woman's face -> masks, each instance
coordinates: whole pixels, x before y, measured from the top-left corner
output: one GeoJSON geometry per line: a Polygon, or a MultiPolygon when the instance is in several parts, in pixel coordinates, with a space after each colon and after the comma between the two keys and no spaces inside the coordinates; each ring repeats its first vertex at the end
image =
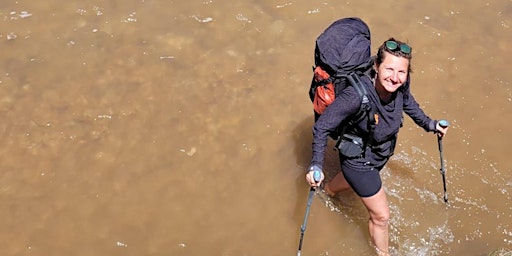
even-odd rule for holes
{"type": "Polygon", "coordinates": [[[408,75],[409,64],[409,60],[403,57],[398,57],[391,54],[385,51],[383,62],[375,69],[377,70],[376,85],[377,89],[383,92],[393,93],[401,86],[406,82],[408,75]]]}

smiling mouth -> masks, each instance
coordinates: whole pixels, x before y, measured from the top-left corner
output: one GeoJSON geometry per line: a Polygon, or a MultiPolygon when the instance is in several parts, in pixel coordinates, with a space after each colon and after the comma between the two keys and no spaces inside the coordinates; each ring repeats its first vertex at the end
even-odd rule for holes
{"type": "Polygon", "coordinates": [[[399,85],[399,83],[397,83],[387,80],[389,81],[386,81],[389,86],[394,86],[392,87],[399,85]]]}
{"type": "Polygon", "coordinates": [[[395,83],[390,81],[386,81],[387,83],[386,82],[386,87],[388,87],[390,89],[395,90],[401,86],[403,84],[399,83],[395,83]]]}

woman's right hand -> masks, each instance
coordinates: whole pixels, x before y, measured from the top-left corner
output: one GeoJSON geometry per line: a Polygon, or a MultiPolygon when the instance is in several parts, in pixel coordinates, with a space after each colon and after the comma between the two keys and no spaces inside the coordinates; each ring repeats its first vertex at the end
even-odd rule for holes
{"type": "Polygon", "coordinates": [[[314,165],[309,168],[309,172],[306,175],[306,179],[308,183],[311,187],[319,187],[325,177],[320,167],[314,165]],[[317,172],[317,176],[317,180],[315,180],[315,172],[317,172]],[[318,175],[319,176],[321,177],[318,178],[318,175]]]}

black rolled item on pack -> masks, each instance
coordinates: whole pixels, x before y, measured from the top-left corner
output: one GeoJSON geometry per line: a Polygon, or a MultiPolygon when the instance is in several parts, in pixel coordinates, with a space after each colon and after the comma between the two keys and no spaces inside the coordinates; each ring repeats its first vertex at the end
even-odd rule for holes
{"type": "Polygon", "coordinates": [[[334,75],[341,72],[349,73],[362,63],[367,62],[371,57],[371,37],[369,28],[367,24],[359,18],[344,18],[336,21],[327,28],[316,40],[315,57],[315,65],[319,65],[324,67],[329,74],[334,75]],[[340,48],[340,45],[345,46],[340,48]]]}

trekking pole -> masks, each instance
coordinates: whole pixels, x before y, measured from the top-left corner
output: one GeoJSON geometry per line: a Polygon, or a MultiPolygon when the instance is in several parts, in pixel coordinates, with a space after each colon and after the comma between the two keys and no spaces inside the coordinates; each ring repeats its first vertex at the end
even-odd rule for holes
{"type": "MultiPolygon", "coordinates": [[[[308,199],[307,204],[305,215],[303,223],[301,227],[301,231],[299,244],[298,249],[297,256],[301,256],[301,251],[304,234],[305,232],[308,219],[309,213],[315,190],[315,187],[311,187],[309,191],[308,199]]],[[[317,183],[319,181],[321,176],[320,171],[316,170],[315,170],[313,174],[314,179],[317,183]]]]}
{"type": "MultiPolygon", "coordinates": [[[[440,162],[441,166],[440,168],[440,172],[442,176],[444,192],[444,202],[447,203],[448,201],[446,185],[446,180],[445,175],[446,171],[444,161],[443,155],[442,136],[438,135],[437,135],[439,151],[440,153],[440,162]]],[[[449,126],[449,122],[445,120],[440,120],[439,123],[440,126],[444,128],[448,127],[449,126]]]]}

